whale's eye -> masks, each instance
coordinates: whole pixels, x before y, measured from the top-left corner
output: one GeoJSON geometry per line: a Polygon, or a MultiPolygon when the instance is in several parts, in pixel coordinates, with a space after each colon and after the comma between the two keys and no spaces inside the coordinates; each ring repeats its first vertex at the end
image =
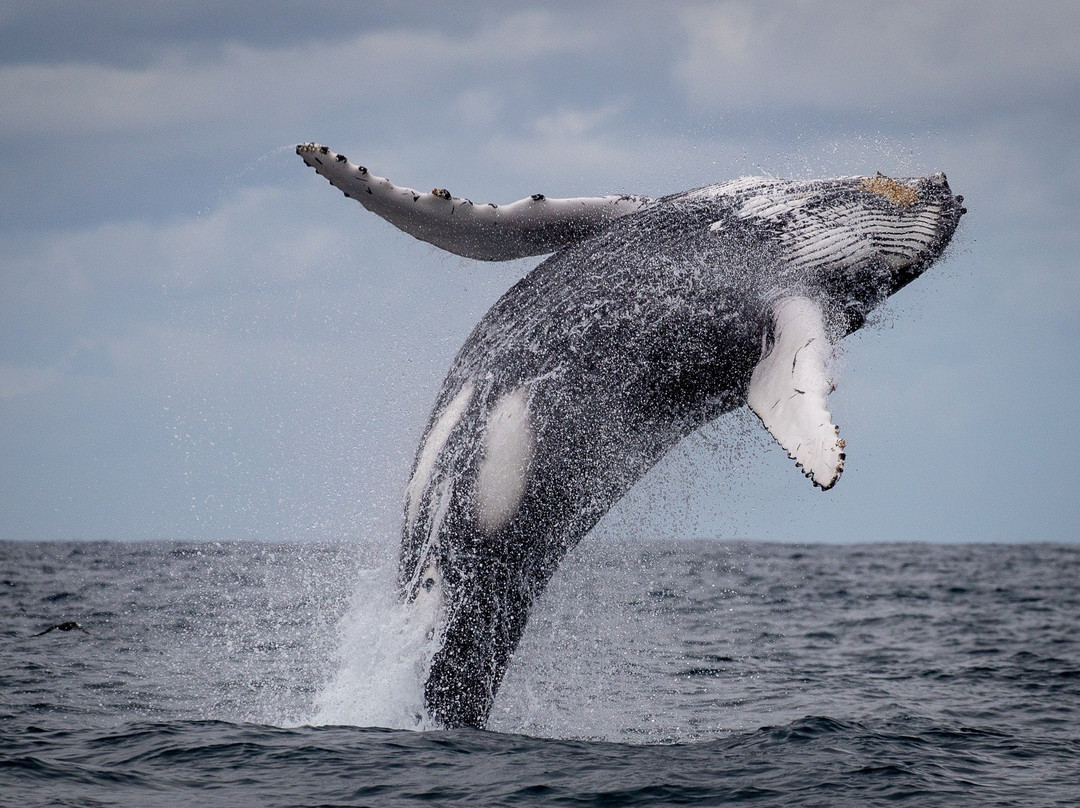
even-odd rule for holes
{"type": "Polygon", "coordinates": [[[769,355],[772,351],[775,344],[775,335],[772,322],[770,320],[765,326],[762,333],[762,346],[761,357],[763,358],[769,355]]]}
{"type": "Polygon", "coordinates": [[[423,583],[423,587],[426,591],[430,591],[433,587],[435,583],[434,579],[429,577],[423,583]]]}

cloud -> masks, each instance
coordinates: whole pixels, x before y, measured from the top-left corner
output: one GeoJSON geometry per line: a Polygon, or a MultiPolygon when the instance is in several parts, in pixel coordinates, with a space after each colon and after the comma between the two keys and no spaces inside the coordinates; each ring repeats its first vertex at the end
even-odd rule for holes
{"type": "Polygon", "coordinates": [[[466,37],[452,37],[434,29],[391,29],[368,32],[337,43],[308,40],[301,44],[273,47],[255,47],[237,42],[225,43],[211,52],[166,48],[157,60],[146,67],[120,67],[97,63],[19,64],[0,67],[0,134],[25,134],[75,130],[86,133],[169,130],[184,125],[230,122],[300,122],[311,118],[327,106],[353,110],[361,118],[372,99],[422,88],[446,87],[460,80],[462,71],[511,70],[545,56],[587,49],[596,37],[589,29],[575,28],[540,10],[512,14],[477,28],[466,37]]]}
{"type": "Polygon", "coordinates": [[[1027,104],[1035,96],[1074,97],[1080,83],[1080,56],[1074,33],[1080,25],[1080,7],[1062,3],[1033,4],[936,2],[906,3],[882,2],[852,6],[833,3],[724,3],[687,7],[680,14],[687,38],[684,55],[673,72],[693,106],[718,110],[777,105],[823,110],[897,110],[924,115],[1027,104]]]}
{"type": "Polygon", "coordinates": [[[61,374],[58,369],[51,367],[31,367],[0,363],[0,400],[8,400],[23,396],[38,394],[52,388],[61,378],[61,374]]]}
{"type": "Polygon", "coordinates": [[[240,289],[245,300],[258,300],[280,289],[279,296],[295,295],[298,289],[339,281],[343,235],[317,218],[286,214],[296,198],[282,189],[242,188],[207,215],[177,218],[156,224],[139,221],[110,222],[82,230],[39,233],[34,242],[11,245],[0,282],[0,321],[5,344],[0,367],[0,398],[8,399],[43,392],[74,376],[110,375],[115,368],[146,367],[160,361],[150,354],[161,349],[161,338],[151,336],[184,311],[194,313],[215,299],[221,312],[241,307],[240,289]]]}
{"type": "Polygon", "coordinates": [[[84,230],[45,232],[9,257],[0,287],[0,300],[13,309],[28,308],[74,311],[83,303],[97,305],[110,298],[135,296],[140,299],[161,297],[167,292],[198,293],[217,292],[243,282],[256,289],[278,284],[292,284],[332,262],[341,240],[329,225],[287,214],[297,198],[281,188],[241,188],[212,212],[194,217],[177,217],[159,224],[136,220],[104,223],[84,230]]]}
{"type": "MultiPolygon", "coordinates": [[[[945,170],[971,209],[949,261],[908,293],[897,323],[922,317],[942,342],[867,340],[851,354],[868,355],[859,374],[844,374],[840,402],[858,375],[869,385],[850,427],[869,423],[851,458],[867,457],[875,439],[891,459],[897,437],[871,417],[878,397],[895,395],[957,467],[988,434],[1016,433],[1009,413],[1029,413],[1032,434],[1047,424],[1045,401],[1065,412],[1076,388],[1075,364],[1063,359],[1078,309],[1075,220],[1080,59],[1072,42],[1079,11],[1071,4],[793,3],[624,3],[617,10],[559,1],[524,12],[519,5],[470,3],[422,10],[389,3],[326,26],[332,7],[304,3],[292,24],[241,19],[261,12],[258,4],[144,5],[123,14],[88,6],[78,24],[57,32],[52,7],[26,6],[36,37],[0,32],[27,43],[0,55],[0,136],[6,136],[5,186],[0,233],[0,449],[12,468],[1,529],[76,536],[146,537],[142,513],[159,512],[163,535],[240,535],[229,528],[250,523],[253,535],[277,535],[289,514],[343,515],[378,489],[395,503],[417,437],[446,367],[482,312],[528,267],[475,264],[444,256],[379,222],[304,169],[283,143],[319,138],[404,185],[449,187],[476,200],[504,202],[535,192],[566,195],[627,191],[656,195],[755,172],[791,176],[945,170]],[[110,483],[78,496],[101,473],[99,457],[117,458],[115,480],[143,485],[141,499],[110,483]],[[99,499],[128,514],[127,531],[106,531],[93,521],[99,499]],[[223,508],[215,529],[199,531],[188,499],[223,508]],[[955,373],[942,346],[971,353],[955,373]],[[369,460],[381,452],[397,463],[390,474],[369,460]],[[162,421],[181,430],[170,445],[162,421]],[[1013,391],[1010,407],[995,384],[1013,391]]],[[[702,469],[702,503],[729,488],[711,469],[712,451],[694,444],[680,468],[702,469]]],[[[895,471],[948,491],[950,478],[914,449],[895,471]]],[[[762,433],[780,488],[811,500],[785,458],[762,433]]],[[[1037,507],[987,511],[987,518],[1037,519],[1047,499],[1036,489],[1025,490],[1037,507]]],[[[769,472],[754,476],[737,511],[768,500],[769,472]]],[[[1042,468],[1046,457],[1020,446],[1014,466],[1042,468]]],[[[855,474],[838,494],[850,506],[861,479],[855,474]]],[[[788,513],[758,529],[782,536],[788,513]]],[[[1071,481],[1064,459],[1045,472],[1071,481]]],[[[893,537],[911,536],[898,509],[893,537]]],[[[725,517],[746,532],[742,513],[725,517]]]]}

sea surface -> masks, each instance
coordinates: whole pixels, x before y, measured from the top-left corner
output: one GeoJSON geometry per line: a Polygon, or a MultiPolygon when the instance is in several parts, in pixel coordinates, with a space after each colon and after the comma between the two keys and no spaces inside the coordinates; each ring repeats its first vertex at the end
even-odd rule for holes
{"type": "Polygon", "coordinates": [[[1080,546],[1038,544],[809,546],[669,540],[584,542],[563,565],[534,615],[498,697],[488,731],[427,729],[416,668],[426,640],[392,596],[393,561],[386,549],[356,544],[0,543],[0,806],[631,806],[748,804],[766,806],[1080,806],[1080,546]],[[72,620],[81,629],[41,631],[72,620]]]}

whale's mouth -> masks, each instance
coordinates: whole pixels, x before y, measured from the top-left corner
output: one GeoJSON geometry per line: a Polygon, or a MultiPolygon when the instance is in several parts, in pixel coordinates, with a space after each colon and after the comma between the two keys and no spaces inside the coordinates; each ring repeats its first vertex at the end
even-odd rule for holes
{"type": "MultiPolygon", "coordinates": [[[[893,294],[916,279],[938,259],[949,245],[963,215],[967,213],[963,195],[952,195],[945,173],[939,173],[903,184],[903,199],[909,199],[908,189],[916,197],[911,206],[919,205],[922,209],[919,228],[913,227],[912,231],[917,232],[921,229],[927,232],[925,244],[911,254],[908,260],[898,260],[889,264],[892,272],[889,294],[893,294]]],[[[896,195],[902,193],[880,183],[873,192],[896,195]]],[[[890,184],[895,182],[879,175],[880,180],[890,184]]]]}

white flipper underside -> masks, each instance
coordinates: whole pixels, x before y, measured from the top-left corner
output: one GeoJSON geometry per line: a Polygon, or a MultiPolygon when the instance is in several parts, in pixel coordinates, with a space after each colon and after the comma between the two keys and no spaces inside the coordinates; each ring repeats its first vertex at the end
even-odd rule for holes
{"type": "Polygon", "coordinates": [[[310,166],[348,196],[410,235],[458,255],[483,260],[507,260],[552,252],[596,232],[611,220],[636,211],[651,201],[645,197],[622,195],[583,198],[551,199],[540,194],[505,205],[475,204],[439,188],[427,193],[396,185],[317,143],[297,145],[297,154],[310,166]]]}
{"type": "Polygon", "coordinates": [[[773,345],[756,366],[752,374],[747,402],[779,444],[783,447],[817,486],[827,490],[835,484],[843,469],[845,444],[826,407],[827,396],[834,388],[827,375],[827,364],[831,356],[831,345],[825,333],[821,308],[815,301],[801,297],[786,297],[773,304],[773,345]]]}

